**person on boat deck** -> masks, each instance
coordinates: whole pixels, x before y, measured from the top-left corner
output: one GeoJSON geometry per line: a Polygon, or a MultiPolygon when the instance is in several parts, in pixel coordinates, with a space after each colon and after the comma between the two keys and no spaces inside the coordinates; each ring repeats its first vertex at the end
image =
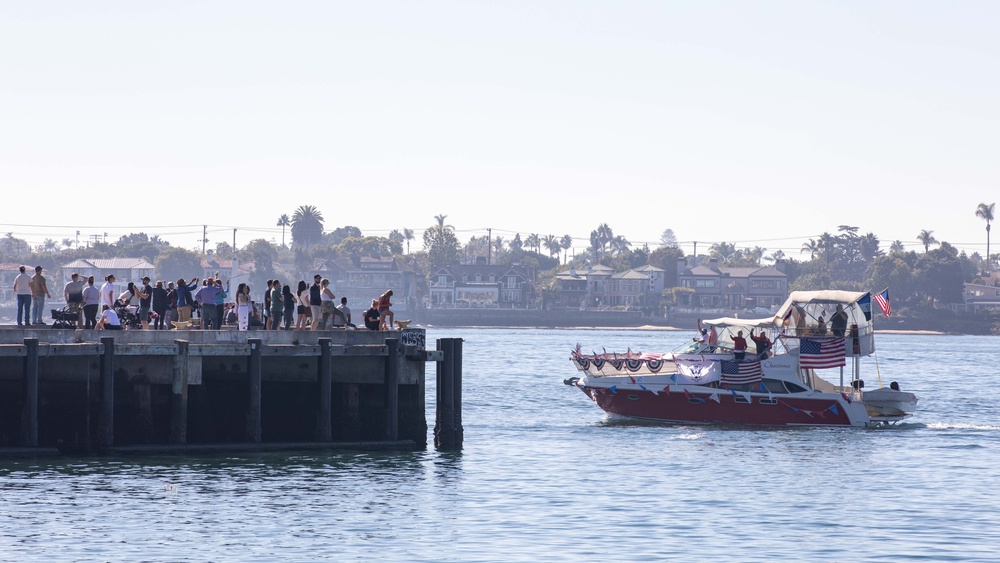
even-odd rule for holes
{"type": "Polygon", "coordinates": [[[754,335],[754,329],[751,329],[749,334],[751,339],[755,344],[757,352],[756,359],[761,360],[765,359],[769,356],[769,352],[772,345],[770,340],[763,331],[758,335],[754,335]]]}
{"type": "Polygon", "coordinates": [[[735,356],[736,361],[743,361],[745,357],[745,353],[747,348],[747,344],[746,340],[743,336],[742,330],[739,330],[736,335],[732,338],[733,342],[734,358],[735,356]]]}
{"type": "Polygon", "coordinates": [[[715,326],[710,324],[709,329],[705,329],[702,325],[701,319],[697,319],[697,324],[700,338],[694,339],[699,342],[704,342],[711,346],[717,346],[718,342],[718,334],[715,326]]]}
{"type": "Polygon", "coordinates": [[[699,337],[694,338],[694,341],[699,342],[708,343],[708,330],[701,325],[701,319],[697,319],[697,324],[699,337]]]}
{"type": "Polygon", "coordinates": [[[827,335],[827,325],[823,315],[821,314],[817,320],[817,325],[816,330],[819,335],[827,335]]]}
{"type": "Polygon", "coordinates": [[[843,337],[845,336],[848,319],[847,313],[843,310],[843,306],[841,304],[837,304],[835,313],[832,315],[830,323],[833,336],[843,337]]]}

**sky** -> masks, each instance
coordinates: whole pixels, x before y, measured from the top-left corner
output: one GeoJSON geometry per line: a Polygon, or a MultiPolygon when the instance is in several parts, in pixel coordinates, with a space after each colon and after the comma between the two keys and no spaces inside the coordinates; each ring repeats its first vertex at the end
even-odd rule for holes
{"type": "Polygon", "coordinates": [[[802,243],[846,224],[916,251],[921,230],[966,252],[986,254],[986,222],[974,216],[978,204],[997,201],[1000,145],[999,3],[898,1],[530,1],[494,2],[335,1],[7,2],[0,3],[0,191],[9,202],[0,211],[0,231],[30,242],[107,240],[140,231],[189,249],[236,241],[237,247],[259,238],[282,242],[278,217],[310,204],[322,212],[327,230],[351,224],[370,236],[413,228],[412,251],[422,248],[421,233],[442,215],[463,243],[475,236],[571,235],[575,254],[588,246],[590,233],[604,222],[634,245],[655,247],[669,228],[687,252],[723,242],[803,259],[802,243]]]}

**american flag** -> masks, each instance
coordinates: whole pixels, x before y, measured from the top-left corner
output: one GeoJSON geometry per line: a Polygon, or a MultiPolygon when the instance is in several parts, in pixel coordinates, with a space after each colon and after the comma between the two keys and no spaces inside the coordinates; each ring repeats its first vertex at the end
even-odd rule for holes
{"type": "Polygon", "coordinates": [[[889,298],[889,293],[887,288],[884,291],[880,293],[873,296],[873,297],[876,302],[880,307],[886,317],[891,317],[891,310],[889,298]]]}
{"type": "Polygon", "coordinates": [[[758,383],[762,378],[762,372],[760,360],[749,360],[741,362],[726,360],[721,361],[721,381],[724,383],[740,385],[758,383]]]}
{"type": "Polygon", "coordinates": [[[802,339],[800,343],[799,354],[800,367],[819,369],[845,366],[846,338],[828,338],[821,340],[802,339]]]}

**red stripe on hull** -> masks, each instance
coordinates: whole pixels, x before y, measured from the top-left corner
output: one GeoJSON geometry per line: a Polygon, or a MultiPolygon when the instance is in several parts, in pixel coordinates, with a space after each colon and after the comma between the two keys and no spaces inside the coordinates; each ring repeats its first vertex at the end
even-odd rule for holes
{"type": "Polygon", "coordinates": [[[759,425],[813,425],[850,426],[851,422],[844,408],[838,404],[836,414],[829,408],[838,402],[833,399],[813,399],[776,396],[777,404],[763,404],[759,401],[768,397],[752,396],[752,403],[738,403],[731,393],[720,390],[718,403],[705,393],[690,393],[690,399],[682,392],[660,393],[654,394],[648,391],[620,390],[616,393],[588,387],[584,392],[591,396],[603,410],[610,413],[629,417],[676,422],[740,424],[759,425]]]}

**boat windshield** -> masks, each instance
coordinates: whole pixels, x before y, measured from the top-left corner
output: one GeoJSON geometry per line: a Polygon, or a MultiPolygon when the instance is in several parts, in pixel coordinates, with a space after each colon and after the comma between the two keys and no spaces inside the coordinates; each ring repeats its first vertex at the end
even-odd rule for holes
{"type": "Polygon", "coordinates": [[[706,342],[699,340],[695,340],[695,341],[687,343],[673,350],[673,354],[709,354],[721,352],[719,346],[711,345],[706,342]]]}

